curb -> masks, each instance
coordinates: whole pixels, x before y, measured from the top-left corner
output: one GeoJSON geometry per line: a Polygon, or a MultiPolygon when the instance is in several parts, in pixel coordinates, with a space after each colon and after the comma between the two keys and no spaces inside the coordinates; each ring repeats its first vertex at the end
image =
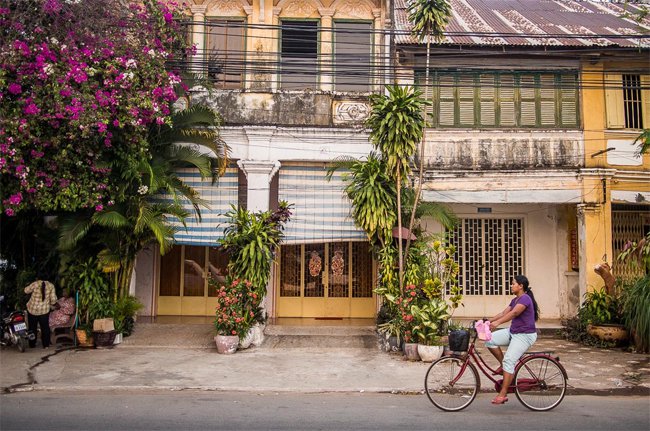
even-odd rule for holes
{"type": "MultiPolygon", "coordinates": [[[[168,391],[227,392],[284,393],[321,394],[369,393],[403,395],[424,395],[424,390],[375,388],[367,389],[333,389],[311,390],[296,388],[281,388],[269,387],[265,388],[253,387],[240,387],[236,388],[212,386],[148,386],[144,385],[136,386],[121,386],[117,385],[97,387],[79,386],[41,386],[27,383],[1,388],[1,392],[5,394],[28,392],[94,392],[115,392],[126,391],[151,392],[168,391]]],[[[640,386],[610,389],[567,388],[566,396],[650,396],[650,388],[640,386]]],[[[479,393],[495,393],[492,389],[482,389],[479,393]]]]}

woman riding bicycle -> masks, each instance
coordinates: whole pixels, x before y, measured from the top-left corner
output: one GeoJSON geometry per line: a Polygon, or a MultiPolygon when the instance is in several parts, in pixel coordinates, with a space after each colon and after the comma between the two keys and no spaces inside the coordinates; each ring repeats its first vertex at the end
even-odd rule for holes
{"type": "Polygon", "coordinates": [[[508,389],[512,381],[516,363],[537,339],[537,332],[535,324],[539,317],[539,309],[529,285],[528,279],[523,274],[514,277],[511,283],[511,291],[516,296],[505,309],[490,320],[490,330],[493,331],[491,340],[486,342],[486,346],[489,350],[502,365],[496,372],[503,372],[503,380],[499,395],[492,400],[492,404],[503,404],[508,401],[507,395],[508,389]],[[495,330],[498,326],[512,320],[510,328],[495,330]],[[509,346],[504,356],[500,346],[509,346]]]}

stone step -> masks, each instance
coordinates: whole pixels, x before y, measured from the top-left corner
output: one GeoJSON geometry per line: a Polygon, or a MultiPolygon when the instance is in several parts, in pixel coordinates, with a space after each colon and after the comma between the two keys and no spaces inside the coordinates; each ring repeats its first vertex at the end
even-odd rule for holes
{"type": "Polygon", "coordinates": [[[352,326],[330,325],[309,326],[295,325],[267,325],[264,332],[268,336],[330,336],[342,337],[365,336],[376,336],[376,326],[352,326]]]}
{"type": "Polygon", "coordinates": [[[328,348],[335,348],[339,349],[343,348],[358,349],[378,349],[378,337],[374,335],[266,335],[261,348],[281,348],[290,349],[295,348],[304,349],[315,348],[319,349],[328,348]]]}

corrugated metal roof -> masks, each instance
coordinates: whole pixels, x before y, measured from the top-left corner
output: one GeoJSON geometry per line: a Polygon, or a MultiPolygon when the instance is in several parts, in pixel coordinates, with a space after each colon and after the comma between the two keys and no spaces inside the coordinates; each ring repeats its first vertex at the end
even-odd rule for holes
{"type": "MultiPolygon", "coordinates": [[[[646,16],[640,22],[634,21],[640,9],[639,5],[596,1],[550,0],[449,0],[452,7],[452,17],[446,29],[443,44],[517,46],[574,46],[586,47],[593,46],[650,47],[650,17],[646,16]]],[[[419,42],[410,34],[411,27],[406,9],[409,0],[396,0],[395,5],[396,44],[415,44],[419,42]]]]}

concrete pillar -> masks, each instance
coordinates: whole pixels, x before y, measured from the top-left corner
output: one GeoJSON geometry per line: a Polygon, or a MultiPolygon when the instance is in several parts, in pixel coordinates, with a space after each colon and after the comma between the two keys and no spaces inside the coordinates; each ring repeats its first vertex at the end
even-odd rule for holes
{"type": "Polygon", "coordinates": [[[195,47],[196,45],[196,53],[192,61],[193,65],[192,70],[195,73],[204,74],[205,46],[205,14],[207,10],[207,5],[196,5],[190,7],[193,17],[193,27],[192,42],[195,47]]]}
{"type": "Polygon", "coordinates": [[[269,210],[270,190],[270,184],[273,177],[280,168],[280,161],[274,161],[244,160],[239,160],[238,165],[245,174],[248,182],[247,197],[247,209],[252,212],[265,211],[269,210]]]}
{"type": "Polygon", "coordinates": [[[604,280],[593,271],[596,264],[606,262],[612,265],[614,260],[612,243],[611,206],[611,190],[610,183],[615,171],[602,169],[583,169],[581,173],[583,186],[582,197],[582,203],[577,206],[579,251],[580,259],[580,272],[579,279],[581,300],[585,292],[604,287],[604,280]]]}
{"type": "Polygon", "coordinates": [[[321,16],[320,57],[320,88],[324,91],[334,91],[333,80],[334,69],[333,64],[333,43],[332,32],[334,9],[320,8],[318,10],[321,16]]]}

